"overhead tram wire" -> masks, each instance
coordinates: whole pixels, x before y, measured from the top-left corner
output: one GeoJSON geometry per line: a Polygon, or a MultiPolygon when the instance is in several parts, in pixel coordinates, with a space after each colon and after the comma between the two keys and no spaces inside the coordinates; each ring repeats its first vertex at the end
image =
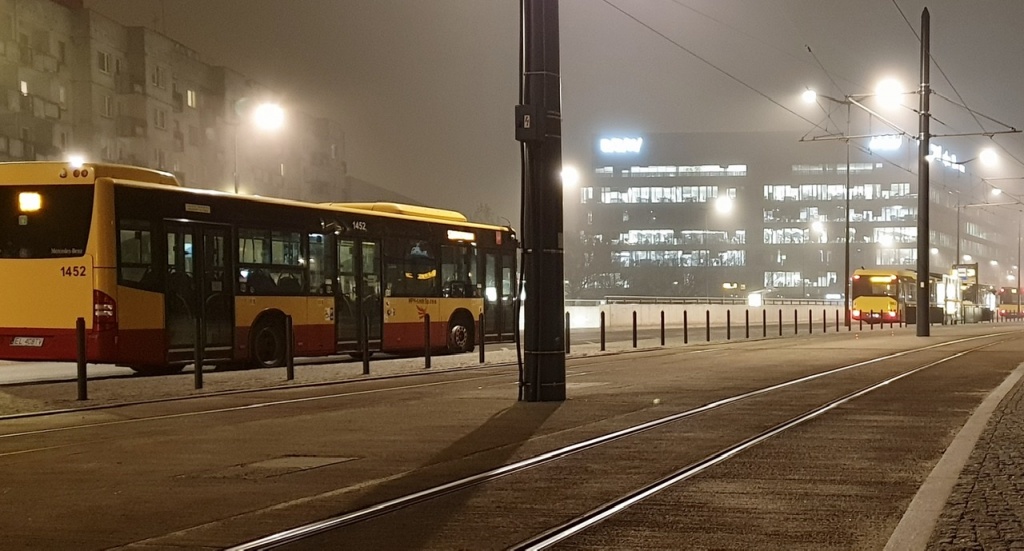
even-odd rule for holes
{"type": "MultiPolygon", "coordinates": [[[[979,115],[995,123],[1015,131],[1018,130],[1014,127],[1006,124],[977,112],[973,109],[969,107],[964,99],[935,57],[929,53],[930,60],[939,71],[960,102],[959,104],[932,90],[932,94],[964,109],[971,115],[981,130],[990,140],[994,144],[1004,153],[1018,163],[1019,165],[1024,166],[1024,160],[1013,154],[1002,145],[994,140],[994,136],[986,130],[983,124],[978,117],[979,115]]],[[[919,43],[921,37],[896,0],[892,0],[893,4],[919,43]]],[[[943,125],[953,129],[949,125],[943,125]]]]}
{"type": "Polygon", "coordinates": [[[670,37],[647,24],[632,14],[608,0],[601,0],[606,4],[648,30],[705,64],[732,80],[785,111],[810,124],[815,124],[814,122],[784,105],[765,93],[711,62],[692,50],[684,46],[670,37]]]}
{"type": "MultiPolygon", "coordinates": [[[[797,118],[817,128],[819,124],[785,106],[770,96],[718,66],[649,25],[609,0],[601,0],[606,4],[648,30],[717,71],[797,118]]],[[[905,167],[894,161],[858,145],[854,145],[857,149],[876,156],[892,166],[911,174],[916,174],[912,168],[905,167]]],[[[911,139],[918,139],[911,135],[911,139]]]]}

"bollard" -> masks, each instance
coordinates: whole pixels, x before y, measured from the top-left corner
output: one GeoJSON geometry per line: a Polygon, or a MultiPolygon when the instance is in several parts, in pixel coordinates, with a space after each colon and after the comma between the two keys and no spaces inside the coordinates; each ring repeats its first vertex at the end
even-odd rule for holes
{"type": "Polygon", "coordinates": [[[424,317],[424,329],[425,351],[425,369],[429,369],[431,366],[431,355],[430,332],[430,317],[428,313],[424,317]]]}
{"type": "Polygon", "coordinates": [[[683,334],[684,344],[688,344],[688,314],[686,310],[684,310],[683,315],[683,334]]]}
{"type": "MultiPolygon", "coordinates": [[[[874,312],[872,309],[869,314],[869,320],[874,320],[874,312]]],[[[874,329],[874,325],[875,324],[870,321],[869,322],[869,329],[872,330],[874,329]]]]}
{"type": "Polygon", "coordinates": [[[194,388],[198,390],[203,388],[203,343],[202,320],[198,315],[195,319],[194,352],[194,360],[195,364],[194,379],[194,388]]]}
{"type": "Polygon", "coordinates": [[[745,310],[745,336],[748,340],[750,337],[750,321],[749,310],[745,310]]]}
{"type": "Polygon", "coordinates": [[[81,401],[88,400],[87,385],[87,371],[86,367],[87,363],[85,319],[80,317],[76,319],[77,364],[77,399],[81,401]]]}
{"type": "Polygon", "coordinates": [[[634,310],[632,313],[632,344],[633,348],[637,348],[637,343],[638,339],[637,332],[637,312],[634,310]]]}
{"type": "Polygon", "coordinates": [[[862,331],[863,329],[863,316],[862,314],[859,320],[858,319],[859,325],[859,330],[862,331]]]}
{"type": "Polygon", "coordinates": [[[362,333],[363,337],[361,340],[362,361],[363,375],[370,375],[370,364],[369,339],[369,316],[364,314],[362,326],[363,326],[362,333]]]}
{"type": "Polygon", "coordinates": [[[798,335],[798,310],[794,308],[793,314],[794,312],[794,335],[798,335]]]}
{"type": "Polygon", "coordinates": [[[823,333],[827,333],[827,321],[828,323],[827,316],[827,310],[823,310],[823,319],[822,317],[823,325],[823,333]]]}
{"type": "Polygon", "coordinates": [[[731,340],[731,310],[727,309],[727,335],[726,333],[727,340],[731,340]]]}
{"type": "Polygon", "coordinates": [[[813,334],[813,321],[812,317],[813,315],[813,311],[809,310],[808,324],[809,328],[809,334],[813,334]]]}
{"type": "Polygon", "coordinates": [[[285,356],[286,380],[294,380],[294,370],[293,329],[293,319],[291,315],[285,315],[285,356]]]}
{"type": "Polygon", "coordinates": [[[481,364],[485,364],[485,354],[484,313],[479,314],[478,329],[477,336],[478,334],[479,357],[479,361],[481,364]]]}
{"type": "Polygon", "coordinates": [[[835,312],[835,322],[836,332],[838,333],[840,330],[839,317],[839,313],[837,309],[835,312]]]}
{"type": "Polygon", "coordinates": [[[762,309],[762,337],[766,339],[767,333],[767,313],[766,309],[762,309]]]}
{"type": "Polygon", "coordinates": [[[783,314],[781,308],[780,308],[778,312],[778,332],[780,337],[784,336],[783,335],[783,314]]]}
{"type": "Polygon", "coordinates": [[[710,310],[706,310],[706,342],[710,342],[711,338],[710,319],[710,310]]]}
{"type": "Polygon", "coordinates": [[[660,345],[664,347],[665,345],[665,314],[663,309],[660,313],[660,331],[661,329],[660,338],[660,345]]]}
{"type": "Polygon", "coordinates": [[[606,350],[606,331],[605,312],[601,310],[600,315],[600,349],[602,352],[606,350]]]}
{"type": "Polygon", "coordinates": [[[565,316],[564,338],[565,342],[565,353],[567,356],[570,352],[571,343],[570,342],[570,313],[566,311],[565,316]]]}

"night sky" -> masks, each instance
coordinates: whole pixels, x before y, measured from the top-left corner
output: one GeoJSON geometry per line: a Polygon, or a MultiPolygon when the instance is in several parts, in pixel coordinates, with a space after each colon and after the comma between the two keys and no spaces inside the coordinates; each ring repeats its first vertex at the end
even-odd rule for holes
{"type": "MultiPolygon", "coordinates": [[[[1020,39],[1024,8],[1022,0],[561,0],[560,12],[565,164],[586,159],[597,136],[628,133],[789,130],[815,135],[814,125],[826,121],[822,109],[799,100],[806,86],[835,97],[872,92],[879,79],[893,76],[912,92],[919,86],[921,11],[927,6],[931,15],[932,87],[938,94],[971,108],[977,115],[936,96],[932,96],[932,134],[987,132],[1024,127],[1024,40],[1020,39]]],[[[86,5],[124,24],[149,26],[199,52],[207,62],[231,67],[282,93],[281,102],[344,125],[350,174],[434,205],[471,213],[483,202],[498,215],[518,222],[520,169],[513,114],[518,98],[519,1],[507,0],[86,0],[86,5]]],[[[992,178],[1024,177],[1024,140],[1019,133],[999,136],[934,139],[963,160],[975,157],[983,146],[993,146],[1002,157],[996,168],[969,163],[969,172],[992,178]]],[[[917,96],[906,96],[903,108],[884,112],[911,134],[917,134],[917,96]]],[[[885,126],[854,114],[855,134],[885,132],[885,126]]],[[[1008,192],[1024,195],[1024,180],[996,180],[1008,192]]],[[[845,110],[837,115],[830,131],[844,130],[845,110]]]]}

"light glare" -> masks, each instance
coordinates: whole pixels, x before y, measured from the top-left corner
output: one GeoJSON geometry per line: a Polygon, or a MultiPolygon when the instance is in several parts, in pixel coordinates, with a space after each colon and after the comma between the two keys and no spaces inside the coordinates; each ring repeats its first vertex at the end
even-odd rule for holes
{"type": "Polygon", "coordinates": [[[41,210],[41,196],[39,193],[31,192],[23,192],[19,194],[19,208],[21,212],[33,212],[41,210]]]}
{"type": "Polygon", "coordinates": [[[253,120],[257,127],[264,130],[273,131],[282,127],[284,123],[284,111],[279,105],[272,103],[265,103],[256,107],[253,113],[253,120]]]}
{"type": "Polygon", "coordinates": [[[888,78],[879,82],[875,90],[876,96],[881,104],[887,107],[894,107],[901,103],[903,92],[902,87],[899,82],[892,78],[888,78]]]}

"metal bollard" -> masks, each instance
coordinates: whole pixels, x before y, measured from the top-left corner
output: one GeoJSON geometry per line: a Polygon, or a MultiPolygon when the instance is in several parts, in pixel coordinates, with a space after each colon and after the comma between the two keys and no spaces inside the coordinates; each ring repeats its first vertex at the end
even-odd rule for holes
{"type": "Polygon", "coordinates": [[[606,350],[606,324],[605,317],[606,315],[604,311],[600,311],[600,349],[602,352],[606,350]]]}
{"type": "Polygon", "coordinates": [[[749,310],[745,310],[745,336],[748,340],[750,337],[750,321],[749,310]]]}
{"type": "Polygon", "coordinates": [[[767,333],[767,311],[764,309],[762,309],[762,337],[766,339],[767,333]]]}
{"type": "Polygon", "coordinates": [[[429,369],[431,365],[430,320],[429,314],[424,315],[424,331],[425,353],[425,369],[429,369]]]}
{"type": "Polygon", "coordinates": [[[202,319],[198,315],[195,319],[194,352],[194,360],[195,364],[194,379],[194,389],[203,389],[203,356],[204,348],[203,344],[202,319]]]}
{"type": "Polygon", "coordinates": [[[566,311],[565,316],[564,338],[565,344],[565,353],[567,356],[570,352],[571,347],[570,336],[570,313],[566,311]]]}
{"type": "MultiPolygon", "coordinates": [[[[869,320],[873,320],[874,318],[874,312],[872,309],[869,314],[869,320]]],[[[870,330],[874,330],[874,325],[875,324],[870,321],[869,322],[869,326],[870,330]]]]}
{"type": "Polygon", "coordinates": [[[794,312],[794,335],[798,335],[798,310],[794,308],[793,314],[794,312]]]}
{"type": "Polygon", "coordinates": [[[87,383],[87,367],[86,338],[85,319],[79,316],[76,320],[77,365],[77,399],[81,401],[88,400],[87,383]]]}
{"type": "Polygon", "coordinates": [[[686,310],[684,310],[683,315],[683,334],[684,344],[688,344],[688,314],[686,310]]]}
{"type": "Polygon", "coordinates": [[[809,328],[809,334],[813,334],[813,310],[809,310],[808,324],[809,328]]]}
{"type": "Polygon", "coordinates": [[[837,309],[835,312],[835,322],[836,332],[838,333],[840,330],[839,317],[839,313],[837,309]]]}
{"type": "Polygon", "coordinates": [[[661,329],[660,338],[660,345],[665,347],[665,313],[663,309],[660,313],[660,331],[661,329]]]}
{"type": "Polygon", "coordinates": [[[294,372],[293,327],[293,319],[291,315],[285,315],[285,356],[286,380],[294,380],[294,372]]]}
{"type": "Polygon", "coordinates": [[[711,338],[710,317],[710,310],[706,310],[706,342],[710,342],[711,338]]]}
{"type": "Polygon", "coordinates": [[[637,312],[634,310],[632,313],[632,344],[633,348],[637,348],[638,339],[637,330],[637,312]]]}
{"type": "Polygon", "coordinates": [[[778,333],[781,338],[783,335],[783,313],[781,307],[778,312],[778,333]]]}
{"type": "Polygon", "coordinates": [[[484,313],[479,314],[478,329],[477,336],[478,334],[479,358],[479,362],[484,365],[485,361],[485,346],[484,313]]]}
{"type": "Polygon", "coordinates": [[[862,314],[859,320],[858,319],[859,325],[859,330],[862,331],[863,329],[863,316],[862,314]]]}
{"type": "Polygon", "coordinates": [[[827,333],[827,310],[823,310],[823,319],[822,317],[823,323],[823,333],[827,333]]]}
{"type": "Polygon", "coordinates": [[[726,333],[727,340],[731,340],[731,310],[727,309],[727,335],[726,333]]]}
{"type": "Polygon", "coordinates": [[[369,316],[364,314],[362,322],[362,337],[361,341],[362,363],[363,375],[370,375],[370,363],[369,340],[369,316]]]}

